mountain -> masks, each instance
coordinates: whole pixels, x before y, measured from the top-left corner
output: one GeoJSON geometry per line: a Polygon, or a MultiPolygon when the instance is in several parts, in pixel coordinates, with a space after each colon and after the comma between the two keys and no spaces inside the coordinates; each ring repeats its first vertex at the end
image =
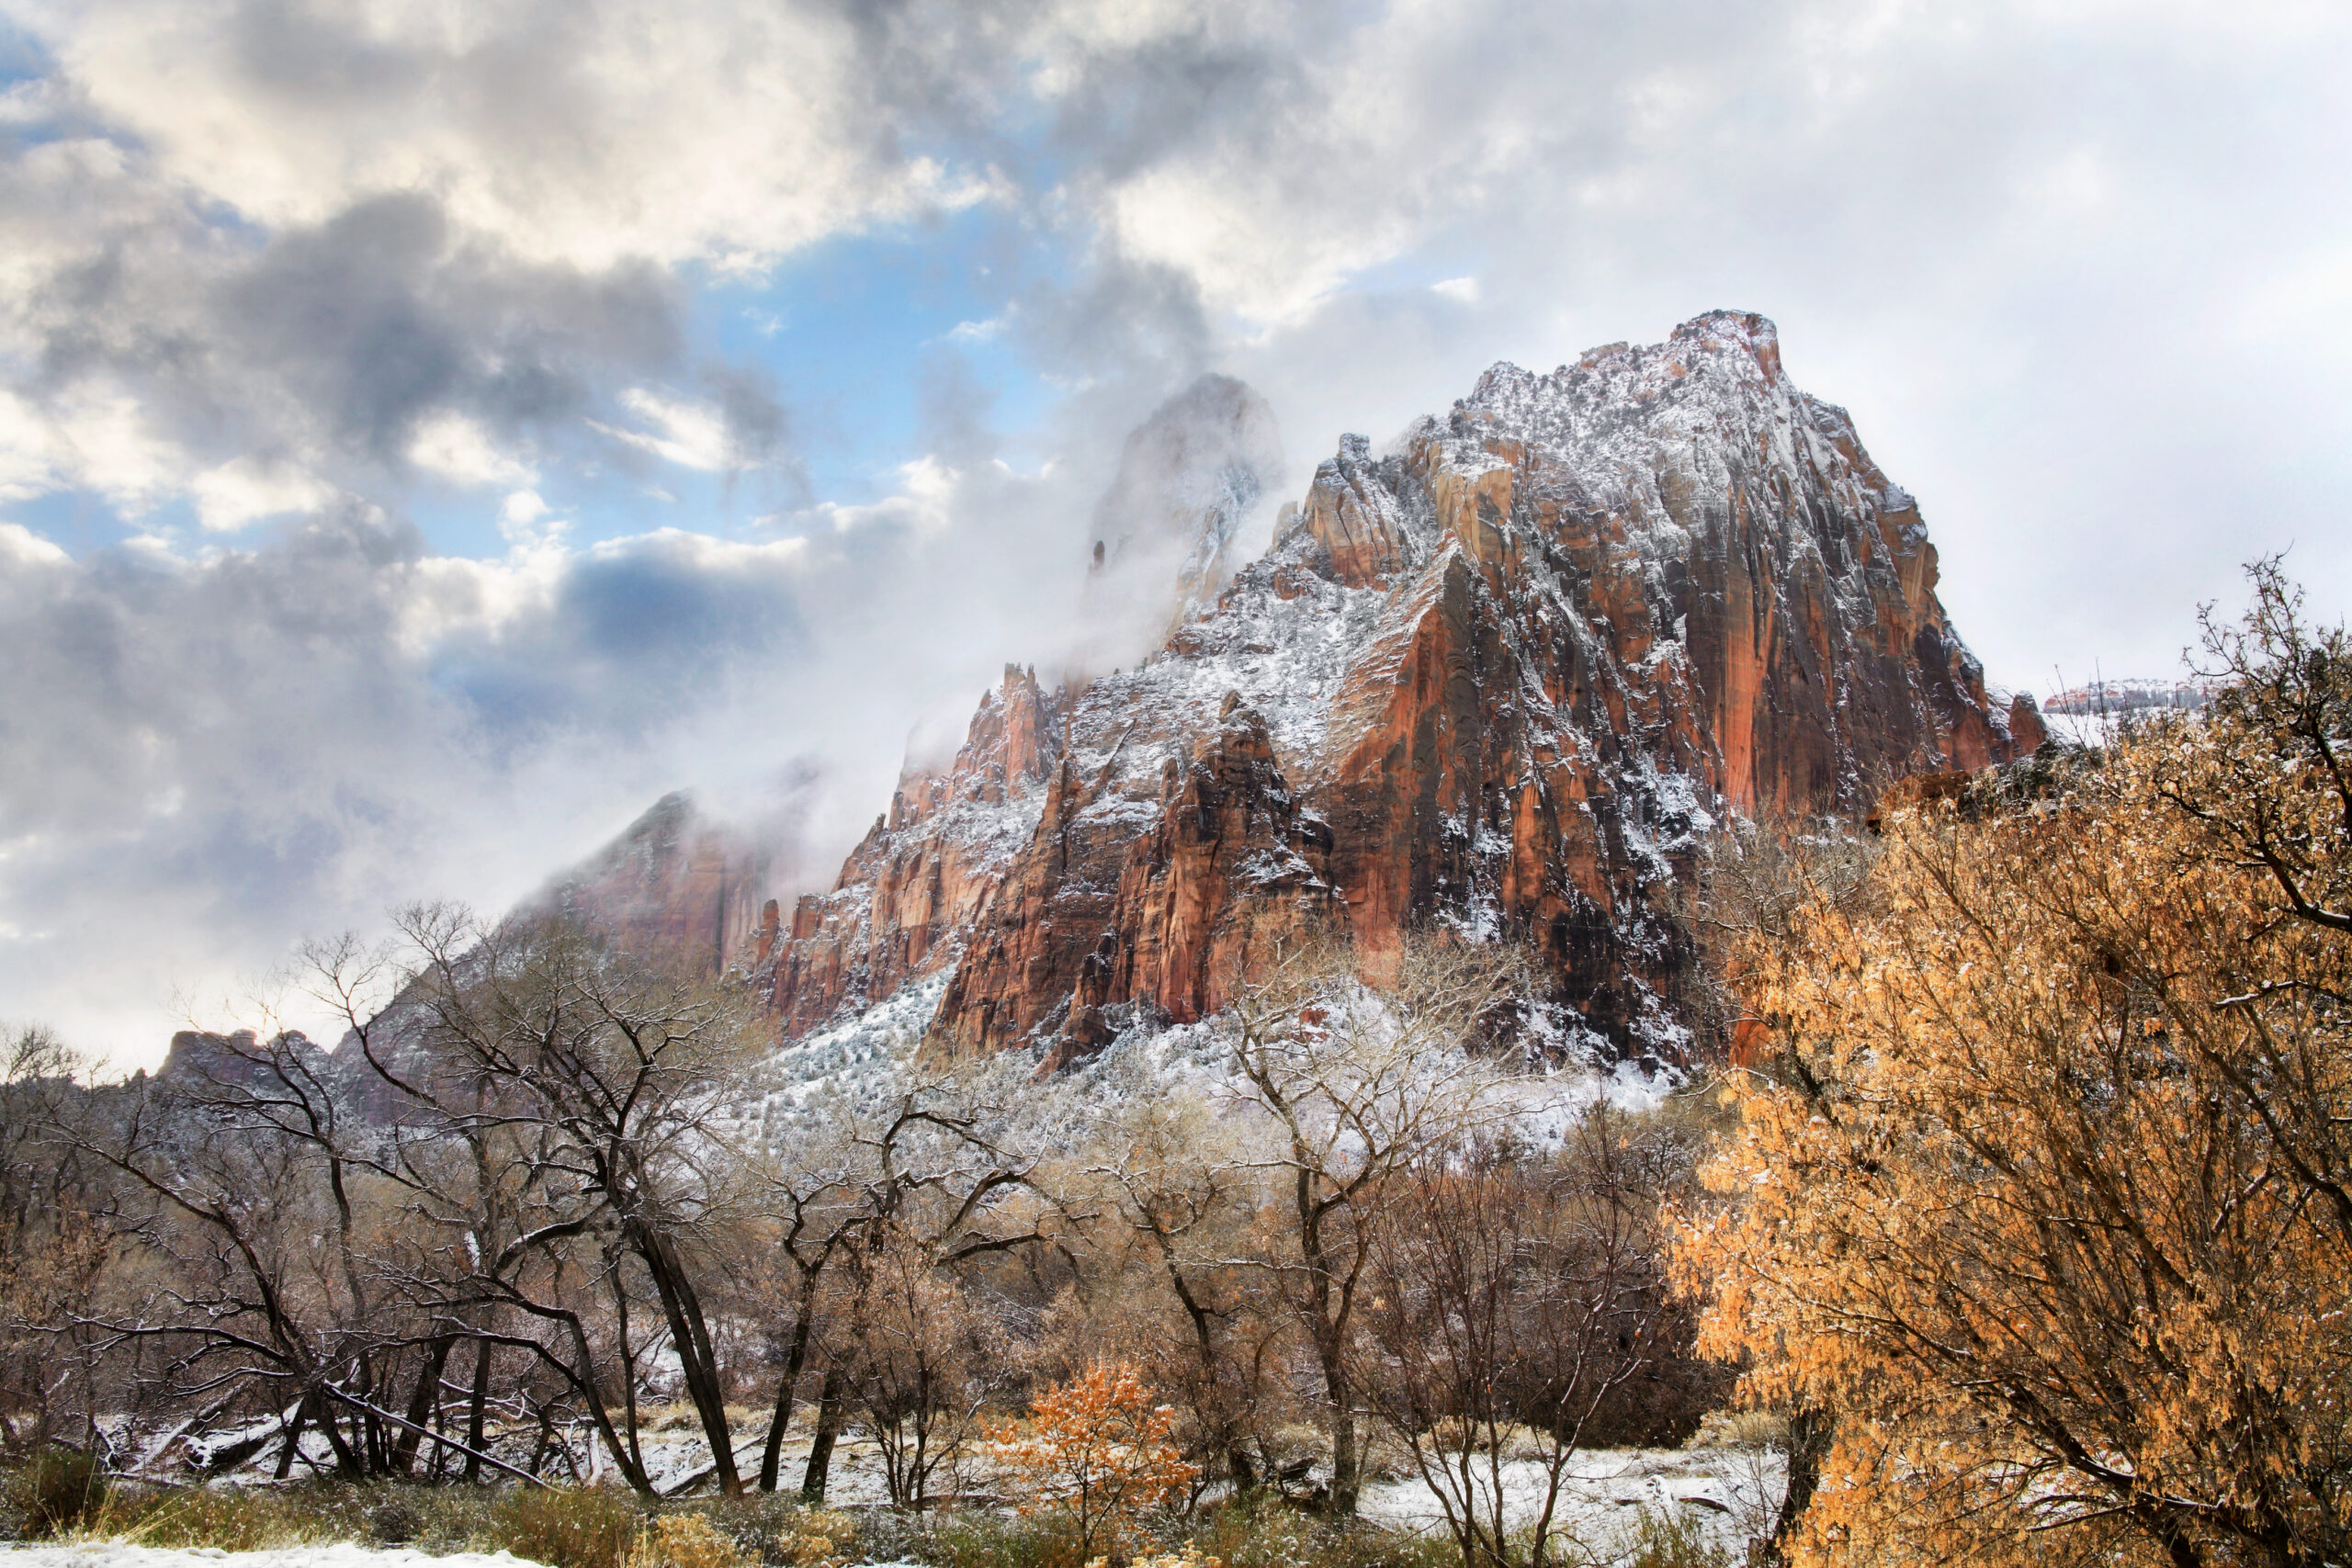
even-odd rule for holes
{"type": "Polygon", "coordinates": [[[1233,378],[1206,374],[1158,409],[1127,437],[1117,471],[1095,511],[1091,558],[1081,613],[1098,645],[1084,650],[1114,663],[1159,646],[1176,617],[1190,617],[1212,603],[1237,566],[1238,531],[1283,466],[1273,412],[1261,396],[1233,378]]]}
{"type": "Polygon", "coordinates": [[[1871,461],[1848,414],[1792,385],[1768,320],[1721,310],[1680,325],[1663,344],[1604,346],[1544,376],[1498,364],[1444,417],[1421,420],[1387,449],[1348,435],[1279,522],[1271,550],[1223,581],[1234,526],[1273,447],[1270,415],[1238,382],[1203,382],[1138,434],[1097,525],[1097,559],[1115,564],[1110,540],[1139,538],[1178,571],[1162,588],[1178,623],[1139,667],[1043,686],[1029,669],[1008,668],[944,773],[910,772],[830,891],[803,897],[742,954],[787,1039],[945,973],[923,1051],[941,1063],[1034,1044],[1048,1066],[1076,1058],[1134,1023],[1201,1019],[1272,934],[1316,920],[1344,925],[1374,975],[1419,923],[1524,940],[1540,954],[1566,1027],[1631,1056],[1675,1055],[1687,1041],[1665,999],[1688,955],[1670,902],[1703,833],[1726,812],[1783,818],[1860,807],[1886,779],[1923,769],[1979,767],[2030,751],[2043,737],[2031,700],[1996,701],[1936,597],[1937,558],[1915,501],[1871,461]]]}
{"type": "Polygon", "coordinates": [[[627,949],[703,974],[718,975],[752,937],[765,896],[772,858],[752,835],[706,815],[687,794],[666,795],[594,856],[556,877],[518,912],[573,919],[596,926],[627,949]]]}

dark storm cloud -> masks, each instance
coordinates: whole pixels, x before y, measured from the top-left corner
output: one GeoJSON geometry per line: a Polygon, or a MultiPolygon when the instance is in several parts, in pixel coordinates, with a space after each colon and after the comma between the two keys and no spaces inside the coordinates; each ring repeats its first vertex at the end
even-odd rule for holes
{"type": "MultiPolygon", "coordinates": [[[[419,417],[436,409],[467,412],[502,434],[564,435],[566,423],[604,400],[617,378],[666,373],[684,358],[684,291],[670,275],[644,262],[597,271],[516,261],[453,231],[439,203],[425,194],[373,197],[319,226],[288,231],[191,279],[189,257],[120,252],[61,276],[34,303],[48,329],[41,361],[51,386],[104,371],[155,391],[154,412],[175,415],[189,445],[225,451],[316,448],[346,475],[368,464],[400,473],[419,417]]],[[[780,456],[785,428],[775,404],[741,388],[731,400],[754,461],[780,456]]]]}

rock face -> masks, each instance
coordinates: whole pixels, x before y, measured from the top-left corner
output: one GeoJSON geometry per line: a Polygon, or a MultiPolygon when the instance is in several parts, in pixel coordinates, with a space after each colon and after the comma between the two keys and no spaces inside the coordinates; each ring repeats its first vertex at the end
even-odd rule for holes
{"type": "Polygon", "coordinates": [[[903,774],[890,807],[850,855],[831,893],[801,896],[780,941],[753,952],[751,970],[782,1018],[786,1036],[798,1033],[843,1010],[879,1001],[960,950],[960,940],[1036,829],[1038,795],[1061,761],[1062,707],[1042,692],[1032,671],[1008,665],[1001,687],[984,695],[957,759],[944,775],[903,774]]]}
{"type": "Polygon", "coordinates": [[[944,776],[907,778],[829,895],[801,900],[788,932],[754,966],[790,1034],[953,965],[924,1049],[944,1061],[1035,1043],[1052,1066],[1098,1045],[1132,1020],[1204,1017],[1272,933],[1309,919],[1343,923],[1375,972],[1408,929],[1428,921],[1532,944],[1574,1023],[1630,1054],[1674,1054],[1683,1041],[1665,999],[1686,954],[1668,904],[1701,835],[1724,812],[1781,818],[1860,807],[1890,778],[1925,769],[1975,769],[2030,750],[2042,738],[2030,701],[1996,702],[1936,598],[1937,561],[1915,502],[1871,463],[1846,414],[1790,384],[1770,321],[1720,311],[1683,324],[1663,345],[1600,348],[1545,376],[1498,364],[1444,418],[1422,420],[1387,452],[1345,436],[1266,554],[1187,619],[1141,667],[1046,694],[1022,671],[985,699],[964,751],[944,776]]]}
{"type": "Polygon", "coordinates": [[[556,879],[524,908],[565,916],[607,934],[616,944],[632,952],[706,974],[720,974],[752,939],[761,917],[768,873],[767,856],[745,836],[705,816],[684,793],[665,795],[594,856],[556,879]]]}
{"type": "Polygon", "coordinates": [[[1083,611],[1101,663],[1125,663],[1156,647],[1176,619],[1188,618],[1211,603],[1238,565],[1238,534],[1283,465],[1272,411],[1257,392],[1227,376],[1205,375],[1160,406],[1128,436],[1114,479],[1096,509],[1083,611]]]}

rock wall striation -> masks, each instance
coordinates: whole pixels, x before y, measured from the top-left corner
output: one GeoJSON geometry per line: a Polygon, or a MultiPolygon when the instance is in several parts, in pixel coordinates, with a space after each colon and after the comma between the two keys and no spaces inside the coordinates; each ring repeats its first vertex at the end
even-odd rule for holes
{"type": "Polygon", "coordinates": [[[1386,450],[1344,436],[1272,544],[1136,668],[1043,689],[1030,671],[1009,669],[944,774],[910,773],[830,891],[770,919],[749,964],[789,1037],[953,965],[923,1049],[939,1062],[1037,1045],[1051,1066],[1101,1044],[1131,1021],[1200,1019],[1273,935],[1310,920],[1341,923],[1375,972],[1408,930],[1429,921],[1532,945],[1572,1022],[1629,1055],[1672,1055],[1679,1041],[1666,997],[1687,954],[1669,905],[1702,834],[1726,812],[1779,818],[1860,808],[1891,778],[1924,769],[1973,769],[2030,752],[2043,736],[2030,699],[1997,700],[1936,598],[1937,558],[1916,502],[1871,462],[1847,414],[1790,383],[1770,321],[1722,310],[1685,322],[1663,344],[1601,347],[1546,375],[1498,364],[1442,418],[1423,419],[1386,450]]]}

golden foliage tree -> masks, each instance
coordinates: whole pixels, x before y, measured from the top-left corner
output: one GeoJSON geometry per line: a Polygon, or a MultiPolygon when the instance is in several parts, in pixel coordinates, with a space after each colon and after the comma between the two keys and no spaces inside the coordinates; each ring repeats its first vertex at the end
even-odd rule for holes
{"type": "Polygon", "coordinates": [[[1749,1392],[1836,1412],[1836,1438],[1790,1554],[1803,1562],[2305,1563],[2345,1561],[2352,1538],[2352,654],[2341,631],[2313,636],[2275,566],[2262,566],[2245,627],[2208,629],[2225,689],[2210,714],[2128,734],[2102,758],[2043,772],[2030,800],[1980,784],[1969,801],[1896,818],[1860,886],[1813,889],[1781,932],[1743,953],[1743,986],[1772,1046],[1735,1090],[1742,1123],[1703,1174],[1717,1201],[1687,1216],[1680,1265],[1714,1292],[1704,1344],[1750,1361],[1749,1392]]]}
{"type": "Polygon", "coordinates": [[[1142,1512],[1177,1498],[1200,1472],[1184,1460],[1170,1438],[1176,1413],[1125,1363],[1098,1362],[1081,1375],[1036,1395],[1026,1428],[1010,1423],[998,1428],[991,1444],[992,1454],[1023,1489],[1021,1511],[1059,1510],[1067,1515],[1079,1536],[1081,1557],[1091,1558],[1098,1546],[1115,1551],[1125,1542],[1142,1512]]]}

